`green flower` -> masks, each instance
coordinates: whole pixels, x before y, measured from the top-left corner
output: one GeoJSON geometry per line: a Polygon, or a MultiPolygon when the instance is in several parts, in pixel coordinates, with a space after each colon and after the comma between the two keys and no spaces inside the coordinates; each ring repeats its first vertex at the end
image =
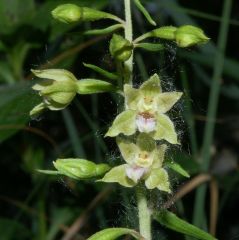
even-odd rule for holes
{"type": "Polygon", "coordinates": [[[125,102],[125,106],[126,110],[119,114],[114,121],[112,125],[106,134],[106,136],[114,137],[122,133],[127,136],[134,134],[137,130],[140,132],[149,133],[153,139],[158,140],[165,140],[173,144],[178,144],[176,131],[173,123],[165,113],[169,111],[177,101],[181,98],[182,94],[181,92],[162,92],[159,76],[155,73],[151,78],[143,83],[139,89],[134,89],[131,85],[125,84],[124,86],[125,102]]]}
{"type": "Polygon", "coordinates": [[[118,138],[117,141],[121,154],[126,163],[113,168],[108,172],[105,175],[100,181],[105,182],[116,182],[123,186],[128,187],[132,187],[136,185],[141,180],[145,181],[145,184],[148,189],[152,189],[157,188],[162,191],[170,192],[170,186],[169,179],[167,171],[163,167],[164,156],[166,149],[166,145],[161,145],[157,146],[154,140],[147,135],[143,133],[138,136],[136,144],[133,143],[122,138],[118,138]]]}
{"type": "Polygon", "coordinates": [[[33,108],[30,113],[31,116],[38,115],[45,109],[56,110],[60,110],[64,109],[68,105],[69,105],[75,96],[77,91],[77,80],[74,75],[70,72],[66,70],[60,69],[50,69],[46,70],[32,70],[33,74],[38,77],[44,79],[39,83],[35,84],[32,88],[37,91],[38,91],[40,96],[42,96],[43,102],[33,108]]]}

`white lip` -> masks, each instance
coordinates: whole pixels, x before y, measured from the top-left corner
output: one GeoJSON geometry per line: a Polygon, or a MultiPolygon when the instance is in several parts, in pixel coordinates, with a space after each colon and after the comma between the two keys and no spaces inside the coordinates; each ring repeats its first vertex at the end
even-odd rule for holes
{"type": "Polygon", "coordinates": [[[136,125],[138,129],[140,132],[144,132],[148,133],[154,131],[156,128],[156,123],[155,118],[145,118],[144,116],[140,115],[139,114],[136,118],[136,125]]]}
{"type": "Polygon", "coordinates": [[[147,171],[147,169],[145,168],[140,167],[136,166],[127,166],[126,169],[126,175],[136,183],[138,182],[147,171]]]}

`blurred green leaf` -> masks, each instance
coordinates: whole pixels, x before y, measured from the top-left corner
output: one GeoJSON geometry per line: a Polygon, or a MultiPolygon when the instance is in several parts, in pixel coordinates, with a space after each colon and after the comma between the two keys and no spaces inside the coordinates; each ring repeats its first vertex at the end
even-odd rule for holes
{"type": "Polygon", "coordinates": [[[34,9],[35,5],[33,0],[1,0],[0,3],[0,33],[5,34],[9,34],[16,30],[17,27],[23,24],[25,24],[29,23],[29,19],[31,19],[34,13],[34,9]]]}
{"type": "Polygon", "coordinates": [[[217,239],[195,226],[181,219],[171,212],[166,210],[163,211],[159,212],[158,212],[154,214],[154,219],[164,226],[174,231],[179,232],[183,234],[203,240],[213,240],[217,239]]]}
{"type": "Polygon", "coordinates": [[[24,240],[29,239],[29,238],[31,235],[29,231],[25,226],[18,222],[17,221],[5,218],[0,218],[0,231],[1,235],[0,238],[3,240],[13,240],[15,239],[20,240],[24,240]],[[14,226],[14,233],[12,230],[14,226]],[[17,239],[16,237],[17,235],[17,239]]]}
{"type": "Polygon", "coordinates": [[[4,86],[0,87],[0,94],[1,98],[0,107],[0,142],[2,142],[24,127],[24,126],[30,119],[29,112],[36,104],[40,103],[40,97],[33,92],[29,83],[26,84],[17,84],[13,86],[4,86]]]}

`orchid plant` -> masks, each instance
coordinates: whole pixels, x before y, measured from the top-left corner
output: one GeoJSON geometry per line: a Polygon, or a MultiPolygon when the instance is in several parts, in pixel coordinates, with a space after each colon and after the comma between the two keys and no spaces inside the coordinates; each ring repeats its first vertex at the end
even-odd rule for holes
{"type": "MultiPolygon", "coordinates": [[[[135,89],[133,81],[133,62],[134,50],[142,48],[149,51],[162,51],[164,47],[160,40],[174,41],[178,46],[183,48],[205,43],[209,40],[201,29],[193,26],[187,25],[179,27],[165,26],[157,28],[133,40],[133,28],[131,12],[131,5],[134,4],[150,24],[156,26],[155,22],[139,0],[124,0],[125,16],[124,20],[112,14],[72,4],[62,4],[51,12],[54,18],[67,24],[108,19],[117,22],[103,29],[86,30],[85,34],[89,35],[112,34],[109,50],[116,63],[117,73],[112,73],[91,64],[84,64],[85,66],[102,75],[104,79],[78,79],[69,71],[60,69],[32,70],[33,74],[42,80],[32,87],[42,98],[42,102],[29,112],[32,117],[40,114],[47,109],[55,111],[64,109],[71,103],[76,95],[87,94],[94,94],[104,92],[111,92],[124,96],[124,110],[115,118],[104,137],[115,137],[122,157],[122,164],[113,167],[106,163],[96,164],[91,161],[83,159],[58,159],[53,163],[57,171],[39,170],[44,173],[64,175],[77,180],[84,180],[96,178],[96,182],[117,183],[124,187],[135,188],[137,197],[139,222],[139,231],[126,228],[110,228],[100,231],[87,239],[92,240],[113,240],[125,234],[129,234],[137,239],[153,240],[151,225],[154,210],[149,208],[147,191],[154,189],[167,193],[171,192],[170,178],[168,172],[169,167],[184,176],[189,177],[186,171],[174,161],[168,164],[165,155],[171,145],[180,144],[175,128],[174,123],[167,114],[170,110],[180,99],[183,93],[175,91],[171,92],[163,92],[159,74],[154,74],[139,87],[135,89]],[[158,43],[153,43],[145,40],[151,38],[159,39],[158,43]],[[124,30],[123,34],[113,33],[119,30],[124,30]]],[[[213,239],[208,233],[204,239],[213,239]]]]}

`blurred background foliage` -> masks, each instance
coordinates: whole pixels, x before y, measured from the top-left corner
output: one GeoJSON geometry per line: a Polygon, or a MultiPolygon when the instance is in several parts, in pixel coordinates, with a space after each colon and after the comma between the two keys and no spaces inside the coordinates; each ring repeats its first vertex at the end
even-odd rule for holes
{"type": "MultiPolygon", "coordinates": [[[[93,182],[76,182],[67,178],[51,177],[36,173],[36,169],[52,169],[52,161],[59,157],[81,157],[97,162],[108,161],[112,164],[119,159],[119,153],[114,142],[110,139],[103,139],[105,131],[117,113],[118,99],[109,94],[77,97],[73,104],[62,112],[47,112],[39,119],[30,119],[28,113],[40,98],[29,88],[35,81],[29,69],[65,68],[74,72],[77,77],[95,77],[94,73],[83,67],[82,62],[95,64],[113,72],[114,66],[108,50],[109,36],[88,37],[83,34],[85,30],[109,25],[111,21],[102,21],[91,24],[66,25],[53,20],[50,13],[53,8],[62,3],[75,3],[111,12],[123,17],[122,0],[78,0],[74,1],[48,0],[0,0],[0,147],[1,151],[0,168],[0,239],[6,240],[15,239],[53,240],[82,239],[107,226],[120,226],[137,227],[135,220],[135,205],[131,191],[119,188],[115,185],[94,184],[93,182]]],[[[186,180],[173,175],[175,196],[155,196],[152,192],[152,197],[156,207],[161,208],[169,207],[183,218],[209,231],[220,239],[233,240],[239,239],[239,220],[236,214],[239,198],[239,179],[238,164],[239,142],[239,65],[238,56],[239,28],[239,2],[230,0],[193,1],[179,0],[144,0],[144,4],[159,25],[172,25],[193,24],[201,27],[211,39],[210,43],[202,47],[188,50],[177,49],[175,44],[165,42],[165,51],[158,53],[152,53],[137,51],[135,57],[135,83],[143,82],[151,73],[161,73],[165,90],[180,89],[184,91],[184,99],[171,115],[176,117],[179,110],[182,117],[175,119],[182,144],[171,152],[170,157],[179,162],[191,173],[192,179],[186,180]]],[[[152,29],[135,8],[133,12],[135,32],[136,36],[152,29]]],[[[186,239],[183,235],[175,234],[155,224],[155,239],[186,239]]]]}

